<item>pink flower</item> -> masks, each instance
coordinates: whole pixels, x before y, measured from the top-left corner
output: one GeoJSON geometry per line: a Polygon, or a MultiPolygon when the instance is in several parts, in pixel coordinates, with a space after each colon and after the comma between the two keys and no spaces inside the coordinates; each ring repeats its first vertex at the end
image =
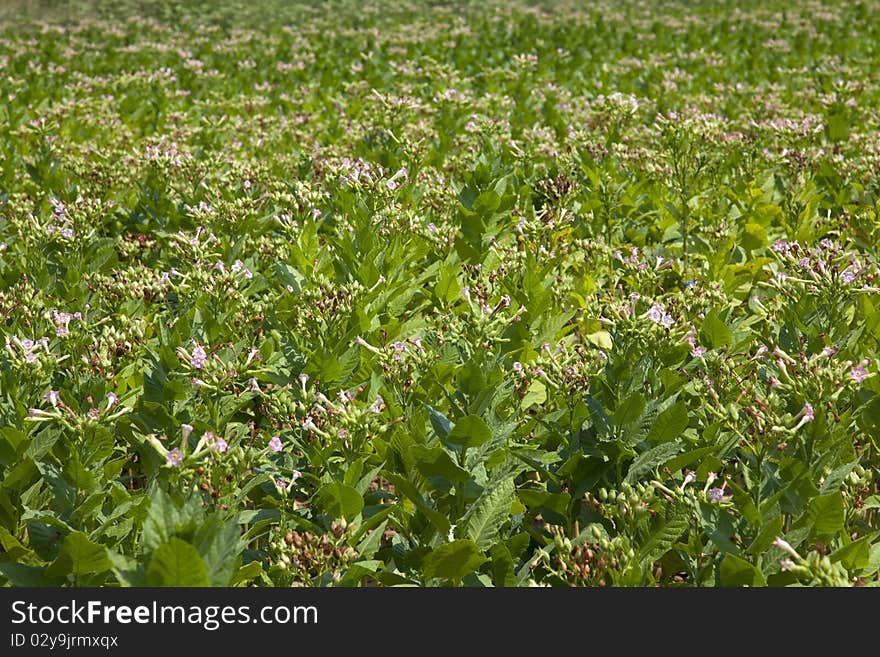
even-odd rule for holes
{"type": "Polygon", "coordinates": [[[114,392],[108,392],[106,398],[107,396],[107,410],[113,407],[118,401],[118,397],[114,392]]]}
{"type": "Polygon", "coordinates": [[[652,321],[659,324],[665,328],[670,328],[674,323],[673,319],[662,307],[655,303],[649,310],[647,314],[647,318],[652,321]]]}
{"type": "Polygon", "coordinates": [[[58,407],[60,400],[59,392],[55,390],[50,390],[45,393],[44,397],[48,403],[49,402],[54,408],[58,407]]]}
{"type": "Polygon", "coordinates": [[[814,421],[814,413],[812,405],[806,402],[801,412],[801,413],[807,422],[811,422],[814,421]]]}
{"type": "Polygon", "coordinates": [[[282,444],[280,438],[277,436],[273,436],[269,442],[269,448],[274,452],[280,452],[282,449],[282,444]]]}
{"type": "Polygon", "coordinates": [[[228,449],[228,443],[222,438],[218,437],[214,443],[213,447],[217,452],[221,453],[225,453],[228,449]]]}
{"type": "Polygon", "coordinates": [[[714,487],[708,491],[708,498],[711,502],[716,503],[722,501],[724,496],[724,492],[722,488],[714,487]]]}
{"type": "Polygon", "coordinates": [[[166,453],[166,465],[174,467],[181,465],[183,461],[183,457],[181,452],[179,448],[175,448],[166,453]]]}
{"type": "Polygon", "coordinates": [[[850,284],[854,282],[856,278],[857,271],[850,267],[849,267],[840,274],[840,280],[845,284],[850,284]]]}
{"type": "Polygon", "coordinates": [[[865,369],[862,365],[851,368],[850,374],[850,378],[857,383],[862,383],[866,379],[868,375],[865,369]]]}
{"type": "Polygon", "coordinates": [[[206,361],[207,355],[203,347],[197,344],[193,350],[190,364],[193,369],[203,369],[206,361]]]}
{"type": "Polygon", "coordinates": [[[701,358],[706,354],[706,349],[700,345],[696,345],[692,348],[691,355],[695,358],[701,358]]]}

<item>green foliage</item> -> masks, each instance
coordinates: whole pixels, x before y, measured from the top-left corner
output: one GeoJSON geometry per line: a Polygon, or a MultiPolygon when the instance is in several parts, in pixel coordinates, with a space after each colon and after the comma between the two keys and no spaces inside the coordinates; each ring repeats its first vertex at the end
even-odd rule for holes
{"type": "Polygon", "coordinates": [[[0,380],[0,586],[877,586],[880,581],[880,378],[878,107],[878,0],[854,3],[690,3],[685,22],[678,3],[486,3],[377,2],[201,2],[76,0],[64,3],[12,3],[0,9],[0,380]]]}

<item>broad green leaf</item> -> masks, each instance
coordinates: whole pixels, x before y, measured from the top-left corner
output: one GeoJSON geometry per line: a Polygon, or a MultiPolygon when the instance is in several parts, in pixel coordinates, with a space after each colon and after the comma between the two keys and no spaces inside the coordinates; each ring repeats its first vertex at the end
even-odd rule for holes
{"type": "Polygon", "coordinates": [[[727,326],[718,316],[715,312],[708,312],[702,322],[701,331],[701,335],[703,340],[708,347],[715,349],[725,345],[731,345],[732,335],[730,330],[727,326]]]}
{"type": "Polygon", "coordinates": [[[766,246],[768,242],[766,230],[760,224],[754,223],[747,223],[743,229],[742,234],[742,240],[741,244],[743,248],[749,251],[762,248],[766,246]]]}
{"type": "Polygon", "coordinates": [[[634,460],[630,466],[625,479],[629,483],[634,483],[638,481],[641,476],[652,471],[665,463],[682,449],[682,444],[675,442],[665,442],[641,454],[634,460]]]}
{"type": "Polygon", "coordinates": [[[487,487],[480,496],[471,506],[460,521],[462,533],[477,544],[480,549],[488,549],[497,539],[501,529],[508,519],[511,507],[515,497],[515,488],[513,478],[507,477],[494,485],[487,487]]]}
{"type": "Polygon", "coordinates": [[[452,267],[442,267],[436,284],[434,287],[434,293],[443,305],[455,302],[460,297],[461,289],[457,279],[457,270],[452,267]]]}
{"type": "Polygon", "coordinates": [[[439,446],[432,448],[421,445],[413,445],[408,450],[418,470],[426,477],[444,477],[452,482],[462,482],[467,480],[471,477],[470,473],[457,465],[443,448],[439,446]]]}
{"type": "Polygon", "coordinates": [[[318,509],[334,518],[344,518],[351,521],[360,513],[364,506],[364,500],[360,493],[353,487],[337,482],[331,482],[321,487],[314,495],[313,501],[318,509]]]}
{"type": "Polygon", "coordinates": [[[594,429],[600,437],[605,437],[612,433],[613,427],[611,420],[606,413],[602,404],[599,400],[588,394],[585,399],[585,403],[589,411],[590,416],[590,420],[594,429]]]}
{"type": "Polygon", "coordinates": [[[258,561],[252,561],[238,568],[229,584],[230,587],[242,586],[255,579],[259,578],[263,572],[262,564],[258,561]]]}
{"type": "Polygon", "coordinates": [[[492,438],[492,434],[491,430],[484,420],[477,416],[469,415],[461,418],[457,421],[446,439],[451,443],[468,448],[477,447],[488,441],[492,438]]]}
{"type": "Polygon", "coordinates": [[[356,551],[361,559],[372,559],[378,549],[379,549],[384,532],[387,525],[387,519],[363,538],[357,546],[356,551]]]}
{"type": "Polygon", "coordinates": [[[39,566],[33,566],[11,562],[0,562],[0,575],[8,579],[13,586],[20,587],[58,587],[63,580],[50,577],[47,573],[47,568],[39,566]]]}
{"type": "Polygon", "coordinates": [[[186,541],[173,537],[167,542],[162,544],[151,554],[146,575],[148,586],[163,587],[207,587],[211,585],[204,562],[195,547],[186,541]]]}
{"type": "Polygon", "coordinates": [[[877,533],[875,532],[870,535],[865,536],[842,547],[829,554],[829,558],[832,563],[840,562],[848,571],[857,571],[866,568],[869,564],[870,559],[871,541],[876,537],[877,533]]]}
{"type": "Polygon", "coordinates": [[[637,421],[642,415],[645,409],[646,403],[645,396],[638,392],[635,392],[626,398],[616,409],[614,415],[614,424],[620,427],[637,421]]]}
{"type": "Polygon", "coordinates": [[[198,529],[195,533],[192,542],[197,548],[204,561],[207,573],[212,586],[228,586],[231,579],[240,562],[240,557],[245,545],[241,537],[240,529],[233,518],[226,519],[218,512],[208,518],[198,529]]]}
{"type": "Polygon", "coordinates": [[[810,501],[805,515],[807,520],[813,525],[814,533],[818,536],[828,536],[833,535],[843,528],[845,520],[845,511],[843,499],[840,493],[832,493],[825,495],[817,496],[810,501]]]}
{"type": "Polygon", "coordinates": [[[413,502],[418,509],[425,515],[438,531],[441,535],[446,535],[450,527],[450,521],[444,514],[440,513],[429,504],[419,492],[415,485],[403,476],[386,470],[383,475],[389,482],[393,484],[397,493],[401,494],[413,502]]]}
{"type": "Polygon", "coordinates": [[[682,434],[689,424],[689,419],[686,404],[682,401],[678,401],[657,415],[646,439],[650,444],[666,443],[674,440],[682,434]]]}
{"type": "Polygon", "coordinates": [[[77,578],[81,575],[99,573],[110,570],[113,566],[108,556],[106,547],[93,542],[82,532],[71,532],[62,541],[57,558],[47,569],[46,574],[51,577],[60,576],[70,574],[77,578]]]}
{"type": "Polygon", "coordinates": [[[144,547],[148,549],[154,549],[176,535],[188,537],[192,535],[203,520],[205,515],[200,503],[194,496],[186,499],[177,499],[169,495],[156,485],[149,493],[150,503],[147,519],[144,526],[144,547]]]}
{"type": "Polygon", "coordinates": [[[756,556],[762,554],[768,550],[776,537],[780,536],[783,532],[784,520],[782,515],[777,506],[776,512],[771,521],[766,522],[747,550],[748,554],[756,556]]]}
{"type": "Polygon", "coordinates": [[[820,495],[836,493],[846,478],[859,462],[860,458],[842,465],[834,469],[824,480],[820,488],[820,495]]]}
{"type": "Polygon", "coordinates": [[[862,574],[866,577],[874,576],[880,569],[880,543],[876,543],[871,546],[869,553],[869,561],[862,574]]]}
{"type": "Polygon", "coordinates": [[[493,584],[497,587],[516,587],[517,583],[515,574],[513,557],[509,548],[503,542],[498,542],[491,548],[490,553],[492,561],[491,567],[493,584]]]}
{"type": "Polygon", "coordinates": [[[425,579],[438,578],[450,579],[457,581],[466,575],[473,572],[483,564],[487,559],[472,540],[461,539],[440,546],[427,555],[423,562],[423,574],[425,579]]]}
{"type": "Polygon", "coordinates": [[[547,400],[547,393],[545,385],[539,380],[536,379],[531,382],[526,390],[525,394],[520,403],[520,407],[525,410],[535,405],[541,405],[547,400]]]}
{"type": "Polygon", "coordinates": [[[613,348],[613,342],[611,334],[606,331],[598,331],[593,333],[587,334],[584,337],[591,343],[597,347],[604,350],[611,351],[613,348]]]}
{"type": "Polygon", "coordinates": [[[689,526],[687,506],[681,504],[673,504],[668,506],[663,514],[656,516],[650,527],[649,534],[639,550],[639,559],[642,564],[647,564],[659,559],[668,552],[689,526]]]}
{"type": "Polygon", "coordinates": [[[452,423],[440,412],[428,405],[427,407],[429,414],[431,424],[437,434],[442,440],[447,438],[452,428],[452,423]]]}
{"type": "Polygon", "coordinates": [[[728,552],[724,557],[720,566],[720,581],[722,586],[727,587],[762,587],[767,585],[763,575],[759,569],[749,562],[728,552]]]}

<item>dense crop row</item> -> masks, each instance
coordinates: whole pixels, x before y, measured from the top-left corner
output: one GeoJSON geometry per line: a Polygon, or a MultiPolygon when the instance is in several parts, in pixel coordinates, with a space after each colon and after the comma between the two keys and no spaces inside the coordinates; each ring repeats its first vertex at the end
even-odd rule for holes
{"type": "Polygon", "coordinates": [[[283,3],[68,3],[6,18],[0,32],[0,580],[15,585],[766,585],[877,585],[880,566],[880,384],[878,380],[880,189],[880,25],[874,2],[550,3],[534,7],[506,2],[288,6],[283,3]]]}

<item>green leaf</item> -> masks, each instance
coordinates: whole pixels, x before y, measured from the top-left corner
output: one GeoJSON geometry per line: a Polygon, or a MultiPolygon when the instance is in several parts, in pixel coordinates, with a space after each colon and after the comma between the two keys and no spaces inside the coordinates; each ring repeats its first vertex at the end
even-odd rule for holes
{"type": "Polygon", "coordinates": [[[378,549],[379,549],[384,532],[387,525],[387,519],[363,538],[357,546],[356,550],[360,559],[372,559],[378,549]]]}
{"type": "Polygon", "coordinates": [[[520,403],[521,409],[526,410],[534,405],[541,405],[547,400],[547,393],[545,385],[539,380],[535,379],[530,383],[520,403]]]}
{"type": "Polygon", "coordinates": [[[689,419],[687,409],[687,405],[682,401],[677,401],[668,408],[658,414],[654,422],[646,439],[650,444],[665,443],[675,440],[682,434],[689,424],[689,419]]]}
{"type": "Polygon", "coordinates": [[[487,559],[482,553],[476,543],[470,540],[461,539],[440,546],[427,555],[423,562],[423,574],[425,579],[438,578],[450,579],[458,581],[481,566],[487,559]]]}
{"type": "Polygon", "coordinates": [[[762,587],[767,585],[763,575],[759,569],[749,562],[728,552],[723,559],[720,566],[720,581],[722,586],[729,587],[762,587]]]}
{"type": "Polygon", "coordinates": [[[860,458],[833,469],[824,480],[820,488],[820,495],[836,493],[846,478],[859,462],[860,458]]]}
{"type": "Polygon", "coordinates": [[[197,549],[189,543],[174,536],[167,542],[162,544],[152,553],[146,575],[148,586],[163,587],[207,587],[211,585],[205,565],[197,549]]]}
{"type": "Polygon", "coordinates": [[[517,583],[515,574],[513,557],[509,548],[503,542],[498,542],[491,548],[490,553],[492,560],[491,568],[493,584],[497,587],[516,587],[517,583]]]}
{"type": "Polygon", "coordinates": [[[238,569],[229,584],[230,587],[240,586],[260,577],[263,572],[261,562],[257,561],[251,561],[238,569]]]}
{"type": "Polygon", "coordinates": [[[829,536],[835,534],[844,527],[845,519],[845,511],[843,499],[839,492],[815,497],[810,502],[805,515],[808,522],[812,523],[814,533],[818,536],[829,536]]]}
{"type": "Polygon", "coordinates": [[[880,570],[880,543],[877,543],[870,547],[869,556],[869,561],[862,574],[866,577],[872,576],[880,570]]]}
{"type": "Polygon", "coordinates": [[[838,549],[829,555],[829,558],[832,563],[841,562],[844,567],[849,571],[858,571],[864,569],[869,565],[871,553],[871,542],[877,534],[875,531],[873,534],[865,536],[838,549]]]}
{"type": "Polygon", "coordinates": [[[743,229],[741,240],[741,244],[743,248],[749,251],[756,249],[762,248],[767,245],[768,241],[766,230],[760,224],[754,223],[747,223],[743,229]]]}
{"type": "Polygon", "coordinates": [[[383,475],[388,481],[394,485],[397,493],[403,495],[412,501],[415,505],[429,520],[439,532],[444,535],[449,531],[450,526],[450,522],[445,515],[440,513],[430,505],[418,491],[415,485],[403,476],[386,470],[383,475]]]}
{"type": "Polygon", "coordinates": [[[5,553],[3,556],[18,562],[30,558],[34,555],[33,551],[24,546],[21,542],[4,527],[0,525],[0,547],[5,553]]]}
{"type": "Polygon", "coordinates": [[[705,317],[702,324],[701,331],[702,338],[705,344],[713,349],[721,347],[723,345],[730,345],[732,339],[732,335],[730,330],[727,326],[718,316],[715,312],[708,312],[705,317]]]}
{"type": "Polygon", "coordinates": [[[360,493],[353,487],[337,482],[331,482],[321,487],[315,494],[313,500],[318,508],[334,518],[344,518],[348,520],[354,519],[362,510],[364,506],[364,500],[360,493]]]}
{"type": "Polygon", "coordinates": [[[55,587],[59,586],[60,580],[48,578],[45,567],[31,566],[17,563],[7,562],[5,563],[0,563],[0,574],[9,580],[12,585],[18,587],[42,587],[51,586],[55,587]]]}
{"type": "Polygon", "coordinates": [[[496,484],[488,486],[468,510],[463,517],[460,524],[464,535],[475,542],[480,549],[488,549],[496,541],[501,529],[508,519],[510,511],[515,495],[515,487],[513,478],[507,477],[496,484]]]}
{"type": "Polygon", "coordinates": [[[649,534],[639,550],[640,561],[643,565],[657,560],[666,554],[669,550],[687,529],[689,525],[687,505],[681,504],[675,504],[667,507],[665,513],[657,516],[651,524],[649,534]]]}
{"type": "Polygon", "coordinates": [[[426,406],[429,412],[430,421],[432,426],[439,437],[442,440],[447,438],[452,428],[452,424],[445,415],[436,410],[429,405],[426,406]]]}
{"type": "Polygon", "coordinates": [[[613,342],[611,334],[606,331],[596,331],[598,332],[591,333],[584,336],[590,343],[601,349],[609,351],[613,349],[613,342]]]}
{"type": "Polygon", "coordinates": [[[283,262],[276,262],[275,267],[278,280],[284,285],[293,289],[292,294],[299,296],[302,292],[302,285],[306,279],[299,271],[283,262]]]}
{"type": "Polygon", "coordinates": [[[218,512],[201,525],[195,534],[192,541],[203,558],[208,576],[212,586],[228,586],[240,561],[240,556],[245,547],[244,543],[241,538],[241,532],[234,519],[227,520],[218,512]]]}
{"type": "Polygon", "coordinates": [[[568,492],[552,493],[544,490],[522,489],[517,490],[517,495],[522,502],[530,511],[546,513],[548,511],[557,514],[563,518],[567,516],[568,510],[571,503],[571,496],[568,492]]]}
{"type": "Polygon", "coordinates": [[[468,471],[456,465],[448,453],[441,447],[430,448],[423,445],[414,445],[409,447],[408,451],[415,464],[416,468],[426,477],[444,477],[452,482],[460,482],[467,481],[471,476],[468,471]]]}
{"type": "Polygon", "coordinates": [[[747,551],[750,554],[756,556],[762,554],[769,549],[776,537],[782,535],[784,523],[783,517],[777,505],[773,518],[765,523],[758,534],[752,542],[747,551]]]}
{"type": "Polygon", "coordinates": [[[110,570],[113,566],[108,556],[106,547],[93,542],[83,532],[71,532],[62,541],[58,555],[54,561],[47,569],[46,574],[51,577],[60,576],[71,574],[77,579],[80,575],[99,573],[110,570]]]}
{"type": "Polygon", "coordinates": [[[108,550],[108,555],[113,565],[112,572],[121,586],[126,587],[142,587],[146,586],[146,570],[144,565],[137,560],[121,554],[108,550]]]}
{"type": "Polygon", "coordinates": [[[599,436],[606,436],[612,433],[613,426],[610,419],[607,415],[601,402],[588,394],[585,399],[585,403],[589,411],[591,423],[599,436]]]}
{"type": "Polygon", "coordinates": [[[492,434],[491,430],[484,420],[477,416],[473,415],[468,415],[459,419],[446,439],[451,443],[460,445],[466,448],[477,447],[492,439],[492,434]]]}
{"type": "Polygon", "coordinates": [[[460,297],[461,289],[457,279],[457,269],[453,267],[441,267],[437,282],[434,288],[434,293],[443,305],[455,302],[460,297]]]}
{"type": "Polygon", "coordinates": [[[147,520],[144,525],[144,535],[143,539],[144,547],[148,549],[155,549],[160,545],[176,535],[190,536],[204,519],[204,512],[199,501],[194,497],[183,499],[175,499],[156,486],[149,493],[150,503],[147,520]]]}
{"type": "Polygon", "coordinates": [[[682,449],[682,445],[676,442],[665,442],[639,455],[630,466],[626,476],[625,481],[631,484],[637,482],[642,475],[650,472],[668,461],[682,449]]]}
{"type": "Polygon", "coordinates": [[[483,216],[488,216],[495,212],[500,206],[501,202],[501,198],[498,193],[493,190],[487,190],[479,195],[473,204],[472,211],[483,216]]]}
{"type": "Polygon", "coordinates": [[[635,392],[626,398],[617,408],[614,415],[614,424],[620,427],[635,422],[641,417],[646,405],[645,396],[638,392],[635,392]]]}

